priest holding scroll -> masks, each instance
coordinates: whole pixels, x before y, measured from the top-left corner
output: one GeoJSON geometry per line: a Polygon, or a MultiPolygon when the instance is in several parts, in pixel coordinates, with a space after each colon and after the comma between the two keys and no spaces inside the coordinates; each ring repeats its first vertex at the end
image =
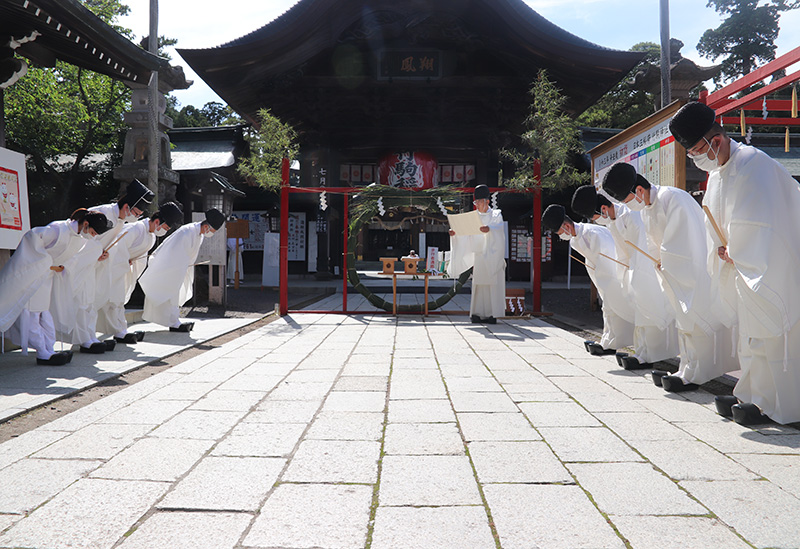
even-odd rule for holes
{"type": "Polygon", "coordinates": [[[504,224],[501,210],[489,208],[490,191],[486,185],[477,185],[474,190],[474,204],[478,213],[480,225],[479,234],[460,234],[451,228],[449,232],[451,239],[451,260],[449,268],[449,276],[458,277],[472,266],[472,292],[470,306],[470,318],[472,323],[495,324],[497,317],[505,316],[505,252],[506,248],[504,224]]]}

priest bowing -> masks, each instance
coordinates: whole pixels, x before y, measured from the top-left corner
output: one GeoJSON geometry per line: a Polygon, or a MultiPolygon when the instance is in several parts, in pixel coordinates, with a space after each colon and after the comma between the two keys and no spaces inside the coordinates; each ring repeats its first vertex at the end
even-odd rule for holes
{"type": "Polygon", "coordinates": [[[225,216],[218,210],[212,208],[205,213],[205,220],[184,225],[165,239],[150,257],[147,268],[140,278],[139,283],[145,294],[143,320],[169,327],[170,331],[181,332],[189,332],[194,326],[193,322],[182,323],[179,316],[179,307],[188,301],[193,295],[194,267],[198,256],[202,239],[210,237],[225,224],[225,216]]]}

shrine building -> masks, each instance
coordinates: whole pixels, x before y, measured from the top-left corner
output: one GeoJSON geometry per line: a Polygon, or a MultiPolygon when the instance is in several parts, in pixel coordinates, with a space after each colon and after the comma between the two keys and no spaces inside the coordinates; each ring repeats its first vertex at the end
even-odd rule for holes
{"type": "MultiPolygon", "coordinates": [[[[542,68],[568,99],[567,108],[571,115],[579,115],[628,74],[641,59],[642,53],[612,50],[583,40],[546,20],[521,0],[299,0],[289,11],[260,28],[226,44],[205,49],[179,49],[179,53],[206,83],[241,116],[258,127],[258,110],[265,107],[299,133],[299,187],[358,187],[381,181],[386,169],[401,163],[429,173],[424,185],[446,184],[469,188],[482,183],[496,188],[512,174],[512,167],[500,160],[499,150],[516,145],[530,110],[530,86],[542,68]]],[[[290,259],[290,273],[316,272],[324,276],[342,273],[343,196],[328,192],[326,209],[320,208],[319,194],[291,195],[290,210],[304,235],[290,259]]],[[[369,262],[391,253],[399,257],[414,249],[424,256],[426,245],[449,249],[446,222],[442,219],[409,220],[404,212],[390,212],[361,231],[357,258],[369,262]]],[[[531,269],[523,241],[531,236],[531,200],[523,194],[501,193],[497,201],[509,226],[509,277],[525,281],[531,269]]],[[[465,195],[464,205],[471,207],[471,196],[465,195]]]]}

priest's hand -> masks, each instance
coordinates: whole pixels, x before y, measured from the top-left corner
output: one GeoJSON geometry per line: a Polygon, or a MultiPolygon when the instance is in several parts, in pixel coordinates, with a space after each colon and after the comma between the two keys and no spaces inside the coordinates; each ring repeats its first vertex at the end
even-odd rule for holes
{"type": "Polygon", "coordinates": [[[109,257],[109,253],[107,251],[103,251],[103,253],[99,256],[98,261],[103,261],[109,257]]]}
{"type": "Polygon", "coordinates": [[[484,233],[488,233],[490,230],[491,229],[487,226],[481,226],[480,229],[480,231],[484,233]]]}
{"type": "Polygon", "coordinates": [[[721,246],[717,248],[718,256],[724,261],[732,265],[735,263],[733,261],[728,254],[726,246],[721,246]]]}
{"type": "Polygon", "coordinates": [[[449,231],[449,235],[451,236],[455,236],[456,234],[454,230],[450,229],[449,231]]]}

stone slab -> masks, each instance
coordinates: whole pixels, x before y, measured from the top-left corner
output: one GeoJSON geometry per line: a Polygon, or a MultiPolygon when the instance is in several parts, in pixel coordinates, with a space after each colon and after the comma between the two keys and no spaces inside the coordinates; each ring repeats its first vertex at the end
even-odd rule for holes
{"type": "Polygon", "coordinates": [[[363,548],[366,542],[368,524],[373,490],[371,486],[348,485],[304,485],[280,484],[267,500],[244,541],[244,546],[273,547],[335,547],[345,549],[363,548]]]}
{"type": "Polygon", "coordinates": [[[522,549],[537,547],[552,549],[623,549],[626,545],[614,532],[602,515],[578,486],[570,485],[502,484],[492,484],[484,487],[484,492],[503,548],[522,549]]]}
{"type": "Polygon", "coordinates": [[[95,479],[82,479],[70,486],[54,498],[14,525],[0,537],[0,546],[11,547],[34,547],[94,549],[100,547],[112,547],[156,501],[169,487],[168,483],[95,479]]]}
{"type": "Polygon", "coordinates": [[[719,520],[705,517],[643,516],[612,516],[611,520],[621,533],[630,543],[633,548],[684,549],[707,549],[711,548],[744,549],[751,547],[734,533],[730,528],[719,520]]]}
{"type": "Polygon", "coordinates": [[[150,435],[155,437],[217,440],[226,433],[245,415],[247,411],[217,411],[185,410],[157,428],[150,435]]]}
{"type": "Polygon", "coordinates": [[[380,506],[376,513],[371,549],[418,549],[424,547],[440,549],[495,549],[496,547],[488,521],[486,510],[481,506],[441,507],[430,508],[392,507],[380,506]]]}
{"type": "Polygon", "coordinates": [[[464,456],[385,456],[383,460],[379,498],[381,505],[398,506],[432,506],[477,505],[482,503],[473,471],[468,458],[464,456]]]}
{"type": "Polygon", "coordinates": [[[249,514],[208,512],[202,513],[170,512],[159,512],[150,517],[133,532],[119,547],[123,549],[172,549],[183,547],[194,549],[233,549],[253,518],[249,514]]]}
{"type": "Polygon", "coordinates": [[[378,462],[380,455],[380,443],[376,441],[349,441],[305,440],[300,445],[281,480],[289,482],[306,482],[310,483],[331,482],[360,483],[370,484],[377,482],[378,462]]]}
{"type": "Polygon", "coordinates": [[[463,441],[455,423],[401,423],[395,424],[391,423],[386,426],[384,441],[384,454],[419,455],[463,455],[465,450],[463,441]]]}
{"type": "Polygon", "coordinates": [[[186,439],[173,439],[146,437],[137,441],[92,473],[91,477],[111,479],[145,480],[158,481],[174,481],[186,473],[212,446],[214,441],[186,439]]]}
{"type": "Polygon", "coordinates": [[[285,460],[280,458],[244,457],[225,457],[211,456],[205,458],[184,478],[176,486],[159,504],[159,509],[190,509],[240,511],[257,511],[262,501],[274,484],[285,464],[285,460]]]}
{"type": "Polygon", "coordinates": [[[496,442],[472,442],[467,445],[480,483],[537,483],[572,482],[572,478],[569,473],[559,461],[545,442],[539,441],[513,442],[496,442]]]}
{"type": "Polygon", "coordinates": [[[279,424],[271,423],[243,423],[238,425],[224,438],[220,441],[212,451],[211,455],[221,456],[260,457],[288,457],[294,449],[306,428],[306,424],[294,423],[279,424]]]}
{"type": "Polygon", "coordinates": [[[467,441],[522,441],[541,440],[541,436],[531,425],[525,416],[521,413],[459,413],[457,416],[462,433],[467,441]]]}
{"type": "Polygon", "coordinates": [[[576,477],[579,484],[590,494],[600,510],[605,513],[619,515],[706,515],[708,510],[691,499],[671,480],[646,463],[594,463],[580,464],[577,463],[566,465],[576,477]]]}
{"type": "Polygon", "coordinates": [[[719,517],[724,522],[733,528],[749,542],[758,547],[790,548],[797,547],[800,539],[800,499],[782,490],[778,486],[766,481],[728,481],[720,482],[686,481],[680,484],[719,517]]]}
{"type": "Polygon", "coordinates": [[[522,402],[518,406],[535,427],[587,427],[600,426],[600,422],[580,406],[573,402],[522,402]]]}
{"type": "Polygon", "coordinates": [[[604,427],[542,427],[540,431],[545,440],[551,447],[560,460],[564,462],[632,462],[643,461],[642,457],[631,449],[630,446],[608,429],[604,427]]]}
{"type": "Polygon", "coordinates": [[[135,439],[143,436],[153,429],[154,425],[95,424],[84,428],[54,443],[34,454],[34,457],[62,459],[109,459],[133,443],[135,439]]]}
{"type": "Polygon", "coordinates": [[[103,462],[86,460],[61,460],[23,459],[4,469],[1,473],[3,480],[0,484],[0,513],[19,514],[27,513],[54,496],[68,486],[99,466],[103,462]]]}
{"type": "Polygon", "coordinates": [[[662,470],[671,478],[675,480],[755,480],[756,475],[735,461],[702,442],[694,440],[678,441],[638,441],[634,443],[635,448],[651,462],[662,470]]]}
{"type": "Polygon", "coordinates": [[[382,439],[384,414],[379,412],[332,412],[324,411],[317,416],[306,435],[306,439],[329,440],[367,440],[376,441],[382,439]]]}
{"type": "Polygon", "coordinates": [[[456,417],[449,400],[438,400],[425,399],[421,400],[390,400],[388,410],[388,421],[391,423],[422,423],[424,422],[433,423],[454,422],[456,417]]]}

